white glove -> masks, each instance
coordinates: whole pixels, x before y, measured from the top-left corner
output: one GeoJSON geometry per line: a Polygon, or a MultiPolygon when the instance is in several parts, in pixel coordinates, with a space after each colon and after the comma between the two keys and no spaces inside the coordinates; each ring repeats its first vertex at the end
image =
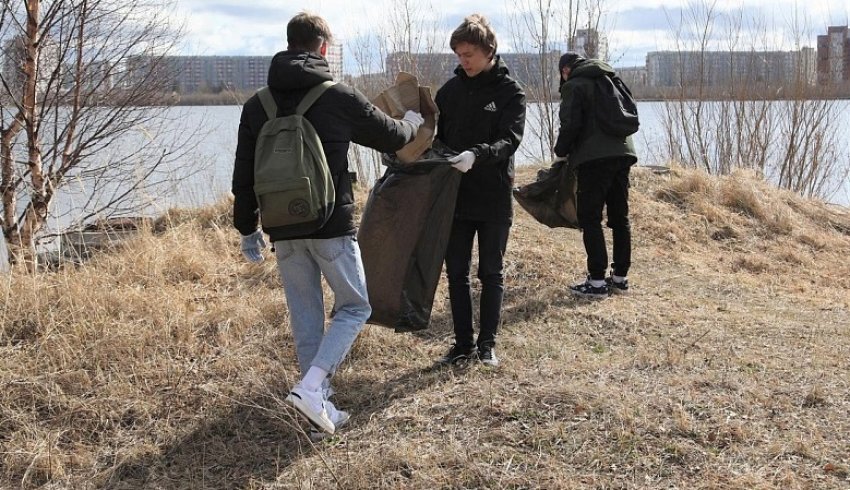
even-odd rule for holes
{"type": "Polygon", "coordinates": [[[266,244],[263,238],[263,234],[261,230],[258,230],[248,236],[242,236],[241,241],[241,251],[247,260],[253,263],[258,263],[263,262],[264,257],[260,251],[265,248],[266,244]]]}
{"type": "Polygon", "coordinates": [[[411,123],[414,127],[415,131],[418,131],[418,129],[424,121],[424,119],[419,113],[414,111],[408,110],[403,117],[402,120],[411,123]]]}
{"type": "Polygon", "coordinates": [[[452,162],[452,167],[453,167],[463,173],[469,171],[475,162],[475,154],[471,151],[468,150],[448,159],[449,162],[452,162]]]}

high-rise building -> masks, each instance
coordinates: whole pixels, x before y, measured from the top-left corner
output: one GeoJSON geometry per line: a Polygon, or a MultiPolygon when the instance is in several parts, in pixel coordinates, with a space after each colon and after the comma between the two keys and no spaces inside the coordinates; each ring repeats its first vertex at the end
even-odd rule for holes
{"type": "Polygon", "coordinates": [[[343,81],[343,75],[344,62],[343,53],[343,44],[336,43],[329,45],[326,55],[326,58],[328,62],[332,76],[335,81],[343,81]]]}
{"type": "Polygon", "coordinates": [[[592,58],[604,60],[608,60],[608,41],[606,37],[593,28],[587,29],[578,29],[575,33],[569,40],[567,48],[570,51],[576,52],[588,58],[592,58]]]}
{"type": "Polygon", "coordinates": [[[850,30],[847,25],[842,26],[829,26],[826,35],[819,35],[817,39],[817,80],[819,85],[840,85],[850,82],[850,30]]]}
{"type": "Polygon", "coordinates": [[[799,51],[657,51],[647,53],[646,74],[647,85],[655,87],[727,87],[763,86],[782,87],[798,83],[809,85],[814,84],[814,49],[804,48],[799,51]]]}
{"type": "Polygon", "coordinates": [[[209,92],[219,92],[223,90],[254,90],[265,85],[271,56],[171,56],[166,58],[164,62],[173,81],[172,86],[173,90],[180,93],[209,92]]]}
{"type": "MultiPolygon", "coordinates": [[[[165,58],[164,62],[167,66],[168,75],[172,80],[172,90],[181,93],[208,92],[219,92],[223,90],[252,91],[267,85],[269,66],[273,56],[267,56],[170,56],[165,58]]],[[[330,46],[326,57],[334,80],[341,81],[343,74],[343,48],[341,44],[334,44],[330,46]]]]}

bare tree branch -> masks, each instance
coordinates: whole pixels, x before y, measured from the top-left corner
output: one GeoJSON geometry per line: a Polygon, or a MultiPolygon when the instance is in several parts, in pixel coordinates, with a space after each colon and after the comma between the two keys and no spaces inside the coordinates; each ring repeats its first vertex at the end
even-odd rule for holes
{"type": "Polygon", "coordinates": [[[805,21],[794,11],[787,25],[796,50],[784,53],[785,65],[776,68],[768,62],[765,53],[778,43],[774,33],[777,29],[767,18],[745,18],[743,8],[733,15],[721,16],[716,12],[716,1],[695,1],[688,4],[679,22],[673,22],[676,35],[676,62],[677,90],[664,104],[664,126],[667,141],[666,156],[687,166],[701,168],[711,174],[728,174],[739,168],[752,169],[764,175],[771,183],[807,196],[827,197],[847,178],[850,166],[840,158],[847,144],[839,139],[838,115],[840,107],[837,101],[816,96],[813,82],[814,52],[807,53],[802,41],[805,21]],[[719,39],[714,33],[719,26],[723,32],[719,39]]]}
{"type": "Polygon", "coordinates": [[[72,189],[67,185],[74,182],[85,193],[84,206],[63,221],[76,224],[95,215],[104,216],[147,206],[136,196],[193,171],[173,165],[187,147],[185,134],[174,135],[175,121],[164,119],[169,94],[164,57],[173,47],[180,34],[165,19],[170,0],[25,0],[22,6],[3,1],[0,17],[0,37],[7,68],[0,79],[2,107],[17,107],[16,113],[0,112],[0,193],[3,209],[0,224],[14,261],[32,262],[36,243],[56,231],[44,229],[49,217],[69,211],[56,208],[56,197],[72,189]]]}

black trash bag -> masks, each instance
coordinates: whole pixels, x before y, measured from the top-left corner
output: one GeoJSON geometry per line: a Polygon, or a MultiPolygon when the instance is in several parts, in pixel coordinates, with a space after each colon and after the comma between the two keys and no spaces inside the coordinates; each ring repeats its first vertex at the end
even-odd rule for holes
{"type": "Polygon", "coordinates": [[[576,205],[577,176],[575,166],[564,161],[557,161],[549,168],[538,171],[537,180],[529,184],[513,189],[513,196],[520,205],[539,222],[552,228],[561,227],[580,229],[577,216],[576,205]]]}
{"type": "Polygon", "coordinates": [[[398,332],[421,330],[428,328],[435,293],[439,281],[453,218],[456,198],[462,174],[450,166],[447,158],[456,154],[436,145],[415,162],[403,164],[392,155],[384,155],[384,163],[389,168],[371,190],[362,216],[358,237],[366,278],[372,313],[368,323],[389,327],[398,332]]]}

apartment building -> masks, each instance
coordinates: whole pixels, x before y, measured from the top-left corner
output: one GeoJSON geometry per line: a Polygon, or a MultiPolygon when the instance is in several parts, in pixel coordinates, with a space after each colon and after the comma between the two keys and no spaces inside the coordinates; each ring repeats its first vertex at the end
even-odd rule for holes
{"type": "MultiPolygon", "coordinates": [[[[165,59],[167,76],[172,78],[172,89],[177,93],[219,92],[223,90],[252,91],[266,85],[269,66],[273,56],[170,56],[165,59]]],[[[330,46],[326,57],[335,80],[342,80],[343,72],[343,48],[341,44],[334,44],[330,46]]]]}
{"type": "Polygon", "coordinates": [[[755,84],[780,87],[798,83],[813,85],[815,81],[815,52],[813,48],[804,48],[798,51],[655,51],[647,54],[646,73],[646,81],[648,86],[663,88],[669,87],[692,86],[719,87],[743,86],[755,84]]]}
{"type": "Polygon", "coordinates": [[[819,35],[817,39],[817,80],[819,85],[840,85],[850,83],[850,30],[847,25],[842,26],[828,26],[826,35],[819,35]]]}

